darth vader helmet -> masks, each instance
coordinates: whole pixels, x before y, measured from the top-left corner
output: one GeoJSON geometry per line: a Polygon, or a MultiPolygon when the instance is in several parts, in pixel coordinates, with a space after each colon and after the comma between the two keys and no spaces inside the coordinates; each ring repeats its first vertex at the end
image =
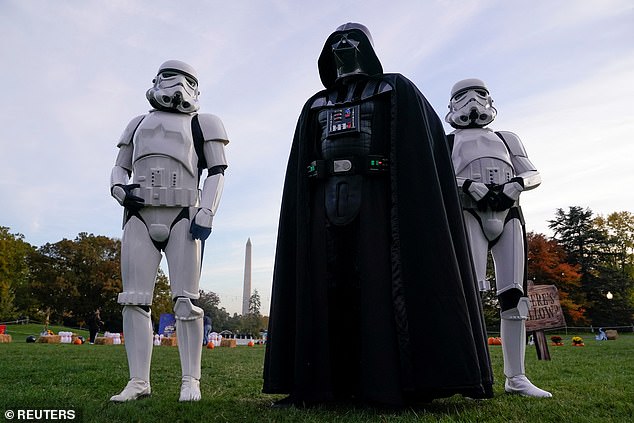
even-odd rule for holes
{"type": "Polygon", "coordinates": [[[360,74],[372,76],[383,73],[382,66],[374,50],[372,38],[368,28],[359,23],[347,23],[338,27],[327,39],[318,60],[318,64],[321,81],[326,88],[332,87],[336,81],[347,76],[360,74]]]}

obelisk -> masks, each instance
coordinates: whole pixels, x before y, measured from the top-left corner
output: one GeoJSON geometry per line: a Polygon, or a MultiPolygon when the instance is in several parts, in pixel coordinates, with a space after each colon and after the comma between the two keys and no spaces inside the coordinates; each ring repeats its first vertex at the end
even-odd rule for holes
{"type": "Polygon", "coordinates": [[[245,316],[249,313],[249,302],[251,295],[251,253],[252,245],[249,237],[246,244],[245,255],[244,281],[243,290],[242,315],[245,316]]]}

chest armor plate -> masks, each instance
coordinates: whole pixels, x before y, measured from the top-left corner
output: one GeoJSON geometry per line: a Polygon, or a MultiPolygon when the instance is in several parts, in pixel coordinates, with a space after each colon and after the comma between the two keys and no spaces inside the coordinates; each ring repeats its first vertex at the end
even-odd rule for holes
{"type": "Polygon", "coordinates": [[[481,129],[466,129],[455,132],[452,154],[453,165],[457,176],[488,184],[498,185],[507,182],[515,176],[515,172],[511,160],[510,154],[505,144],[494,132],[481,129]]]}
{"type": "Polygon", "coordinates": [[[133,163],[133,183],[137,183],[142,187],[138,189],[138,195],[144,199],[147,205],[158,206],[178,206],[183,207],[196,205],[198,200],[198,189],[197,156],[195,151],[191,129],[191,115],[162,112],[153,112],[144,119],[136,130],[133,141],[134,146],[133,163]]]}
{"type": "Polygon", "coordinates": [[[327,108],[320,111],[318,115],[319,124],[321,129],[321,151],[323,159],[330,159],[349,156],[367,156],[370,151],[372,140],[372,118],[374,110],[374,105],[372,101],[366,101],[360,104],[345,104],[340,107],[327,108]]]}
{"type": "MultiPolygon", "coordinates": [[[[364,159],[370,154],[384,155],[389,152],[390,126],[391,117],[389,88],[372,81],[359,81],[350,86],[339,87],[339,91],[333,90],[327,93],[325,101],[316,112],[318,130],[316,150],[321,159],[336,160],[347,158],[364,159]],[[346,88],[348,93],[343,92],[346,88]]],[[[326,216],[331,223],[338,226],[347,225],[356,218],[363,202],[363,186],[366,182],[362,173],[353,170],[352,174],[330,176],[325,182],[324,188],[326,216]]]]}

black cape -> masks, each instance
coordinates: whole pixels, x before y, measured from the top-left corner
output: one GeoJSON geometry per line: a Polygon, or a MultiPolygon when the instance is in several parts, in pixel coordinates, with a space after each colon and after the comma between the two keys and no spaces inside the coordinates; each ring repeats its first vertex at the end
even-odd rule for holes
{"type": "Polygon", "coordinates": [[[493,380],[479,295],[476,287],[452,163],[441,122],[422,94],[409,80],[399,74],[387,74],[376,77],[391,86],[391,135],[389,151],[390,170],[384,217],[389,228],[386,239],[370,240],[376,248],[387,249],[390,262],[387,294],[372,295],[353,312],[375,317],[371,327],[362,327],[357,338],[361,345],[330,345],[333,336],[325,322],[329,305],[326,285],[318,265],[322,246],[319,233],[313,230],[315,220],[324,220],[322,210],[315,210],[305,168],[314,158],[311,143],[315,136],[311,106],[316,98],[324,95],[324,90],[309,99],[301,112],[295,132],[285,179],[279,224],[264,372],[264,393],[289,394],[294,403],[314,403],[334,399],[330,355],[334,350],[341,354],[364,352],[360,363],[370,366],[361,382],[363,399],[395,405],[450,396],[457,393],[474,398],[491,398],[493,380]]]}

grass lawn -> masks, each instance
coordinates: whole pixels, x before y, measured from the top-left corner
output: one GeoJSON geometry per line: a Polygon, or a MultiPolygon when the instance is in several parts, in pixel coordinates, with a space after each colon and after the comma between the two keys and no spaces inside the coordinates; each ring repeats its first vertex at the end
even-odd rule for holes
{"type": "Polygon", "coordinates": [[[555,397],[548,399],[532,399],[503,393],[502,356],[500,346],[489,346],[496,379],[494,399],[475,401],[456,396],[416,407],[399,410],[329,406],[307,409],[272,409],[269,404],[282,397],[261,394],[261,379],[264,350],[263,346],[205,349],[203,353],[201,386],[203,399],[196,403],[179,403],[180,368],[177,347],[155,347],[152,361],[152,396],[135,402],[120,404],[109,403],[109,397],[122,389],[129,378],[124,346],[52,344],[25,344],[26,335],[39,333],[40,326],[8,326],[8,333],[13,336],[13,343],[0,344],[0,411],[26,409],[74,409],[78,416],[75,421],[98,422],[364,422],[634,422],[634,334],[621,335],[617,340],[597,342],[591,334],[582,334],[586,347],[570,347],[573,334],[563,335],[565,346],[559,347],[550,346],[552,361],[537,361],[534,347],[528,347],[526,357],[527,375],[539,386],[552,392],[555,397]]]}

